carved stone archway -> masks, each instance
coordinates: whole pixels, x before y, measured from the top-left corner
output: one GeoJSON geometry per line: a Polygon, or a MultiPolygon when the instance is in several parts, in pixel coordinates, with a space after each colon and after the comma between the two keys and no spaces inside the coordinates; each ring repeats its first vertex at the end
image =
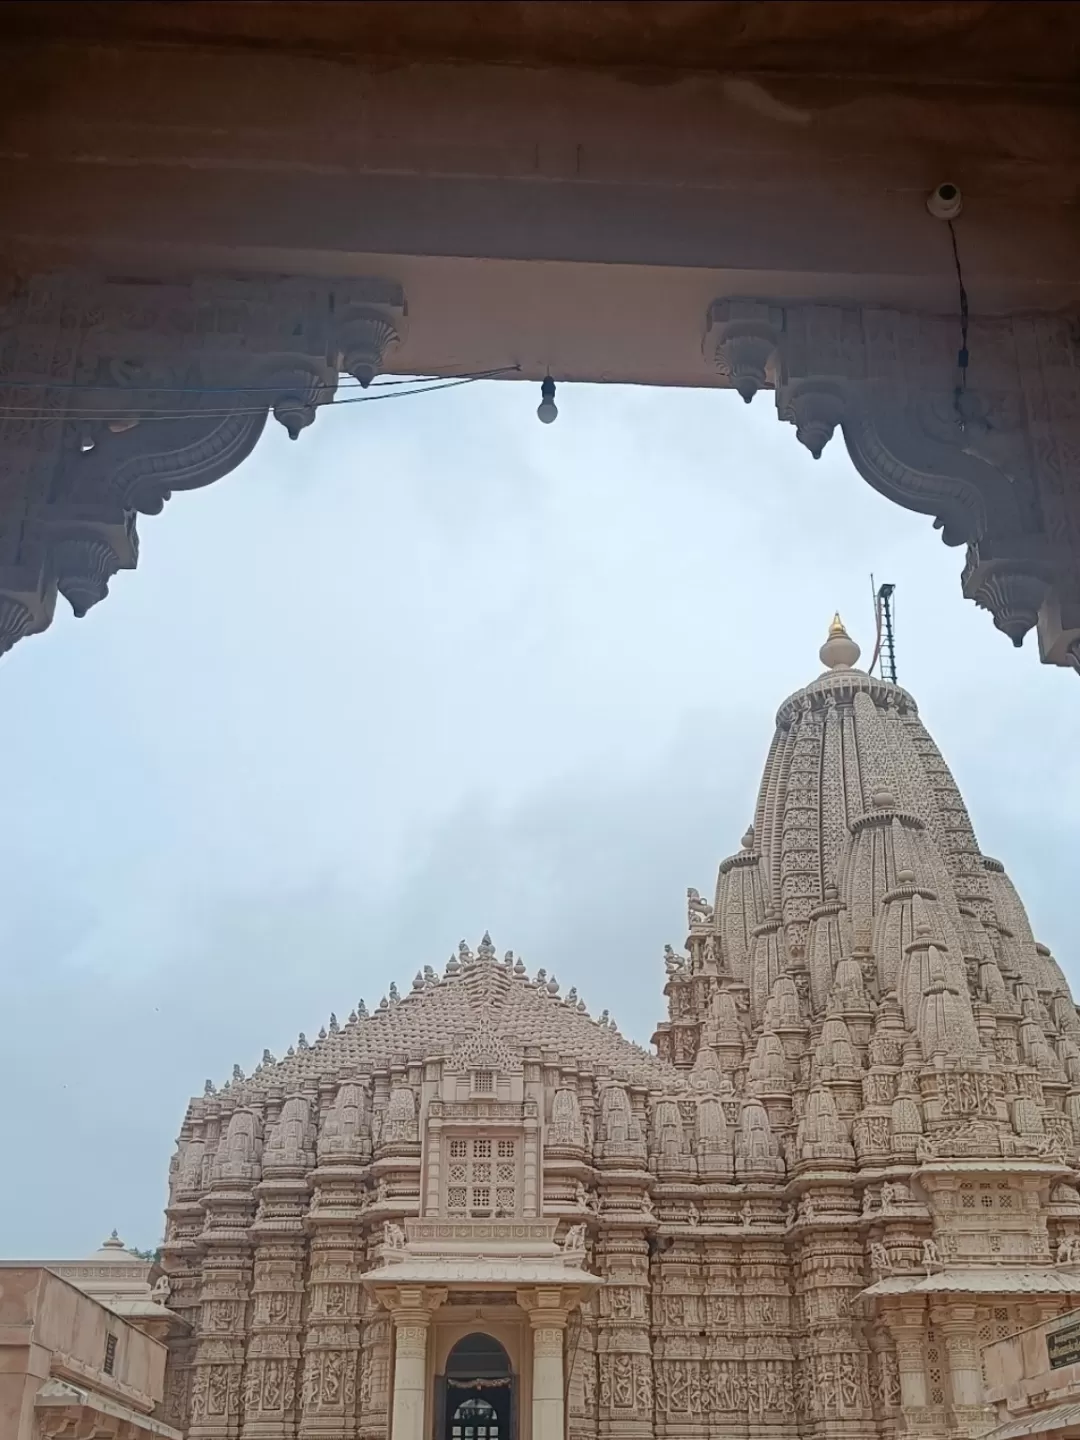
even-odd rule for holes
{"type": "MultiPolygon", "coordinates": [[[[335,393],[341,372],[369,385],[406,335],[404,288],[391,277],[353,279],[200,277],[166,283],[49,275],[15,285],[0,313],[0,654],[50,624],[58,593],[81,615],[106,595],[111,576],[138,561],[137,515],[158,513],[174,491],[201,487],[225,475],[250,454],[271,414],[295,440],[335,393]]],[[[958,372],[959,323],[955,318],[860,306],[731,298],[715,300],[705,318],[701,384],[733,387],[749,402],[761,388],[773,389],[778,413],[816,457],[839,427],[858,473],[890,500],[933,517],[946,544],[966,547],[962,592],[991,613],[995,624],[1018,645],[1036,627],[1043,661],[1080,670],[1080,321],[1070,315],[1032,315],[971,322],[966,375],[958,372]]]]}
{"type": "Polygon", "coordinates": [[[515,1440],[515,1414],[517,1397],[513,1370],[507,1350],[496,1337],[485,1332],[473,1332],[460,1339],[451,1347],[443,1374],[435,1377],[436,1406],[433,1429],[435,1440],[515,1440]],[[469,1404],[490,1406],[491,1415],[478,1414],[471,1426],[461,1413],[461,1407],[469,1404]]]}

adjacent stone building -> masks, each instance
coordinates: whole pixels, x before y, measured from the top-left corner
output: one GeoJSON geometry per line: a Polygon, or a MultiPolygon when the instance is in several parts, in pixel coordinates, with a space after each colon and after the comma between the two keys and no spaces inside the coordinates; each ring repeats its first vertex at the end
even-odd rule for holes
{"type": "Polygon", "coordinates": [[[722,863],[712,902],[689,890],[686,950],[667,950],[667,1013],[647,1053],[551,978],[483,941],[454,953],[441,976],[425,966],[407,990],[328,1028],[190,1103],[172,1168],[164,1262],[181,1325],[172,1338],[163,1418],[193,1440],[603,1440],[795,1437],[978,1436],[995,1424],[981,1376],[980,1348],[1074,1306],[1080,1293],[1080,1196],[1073,1185],[1080,1135],[1080,1020],[1059,965],[1036,939],[1003,866],[981,853],[958,789],[907,691],[855,668],[860,653],[837,619],[821,652],[825,672],[781,705],[753,820],[737,853],[722,863]]]}
{"type": "Polygon", "coordinates": [[[982,1353],[987,1385],[987,1398],[996,1405],[1000,1423],[984,1440],[1076,1440],[1080,1435],[1080,1311],[1030,1328],[989,1346],[982,1353]]]}
{"type": "Polygon", "coordinates": [[[178,1432],[160,1419],[169,1335],[185,1329],[185,1322],[162,1303],[168,1297],[168,1281],[159,1275],[153,1287],[154,1262],[127,1251],[114,1232],[98,1251],[81,1261],[0,1261],[0,1440],[182,1440],[178,1432]]]}

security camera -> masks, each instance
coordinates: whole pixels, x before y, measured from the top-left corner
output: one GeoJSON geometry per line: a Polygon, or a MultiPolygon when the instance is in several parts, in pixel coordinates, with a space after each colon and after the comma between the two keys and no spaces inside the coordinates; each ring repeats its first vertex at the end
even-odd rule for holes
{"type": "Polygon", "coordinates": [[[955,184],[945,182],[937,186],[931,193],[926,202],[929,213],[935,218],[946,221],[955,219],[960,215],[963,204],[961,192],[955,184]]]}

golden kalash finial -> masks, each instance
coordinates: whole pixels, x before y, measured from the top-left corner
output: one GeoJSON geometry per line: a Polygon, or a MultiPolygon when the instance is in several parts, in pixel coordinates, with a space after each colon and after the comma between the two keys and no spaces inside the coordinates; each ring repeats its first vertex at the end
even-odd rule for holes
{"type": "Polygon", "coordinates": [[[847,669],[853,667],[859,659],[861,652],[860,647],[848,635],[838,612],[836,612],[830,625],[826,641],[819,651],[820,659],[827,669],[832,670],[847,669]]]}

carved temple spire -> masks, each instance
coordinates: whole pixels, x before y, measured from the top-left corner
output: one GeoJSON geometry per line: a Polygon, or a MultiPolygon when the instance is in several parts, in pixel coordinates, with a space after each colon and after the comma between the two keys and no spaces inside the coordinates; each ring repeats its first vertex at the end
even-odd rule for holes
{"type": "MultiPolygon", "coordinates": [[[[663,981],[668,1008],[651,1053],[621,1037],[605,1009],[594,1021],[548,969],[497,956],[489,936],[457,948],[442,974],[411,956],[412,987],[319,1033],[190,1102],[170,1173],[166,1262],[176,1306],[193,1327],[172,1349],[174,1421],[197,1440],[377,1440],[398,1400],[389,1324],[371,1287],[395,1290],[395,1343],[441,1323],[423,1308],[441,1232],[454,1232],[447,1292],[456,1273],[493,1278],[488,1249],[536,1226],[549,1264],[604,1283],[580,1324],[565,1392],[572,1436],[726,1430],[751,1422],[762,1435],[840,1433],[876,1440],[905,1432],[975,1437],[986,1431],[980,1408],[961,1402],[983,1324],[1021,1325],[1030,1296],[1069,1296],[1050,1257],[1071,1244],[1080,1215],[1065,1178],[1080,1166],[1080,1024],[1063,971],[1035,934],[1003,867],[981,854],[963,801],[908,692],[856,668],[857,648],[837,618],[822,651],[825,670],[780,705],[750,832],[719,868],[714,905],[688,892],[686,951],[666,947],[663,981]],[[423,1262],[411,1303],[393,1278],[423,1262]]],[[[567,1353],[559,1326],[533,1326],[552,1356],[567,1353]]]]}

